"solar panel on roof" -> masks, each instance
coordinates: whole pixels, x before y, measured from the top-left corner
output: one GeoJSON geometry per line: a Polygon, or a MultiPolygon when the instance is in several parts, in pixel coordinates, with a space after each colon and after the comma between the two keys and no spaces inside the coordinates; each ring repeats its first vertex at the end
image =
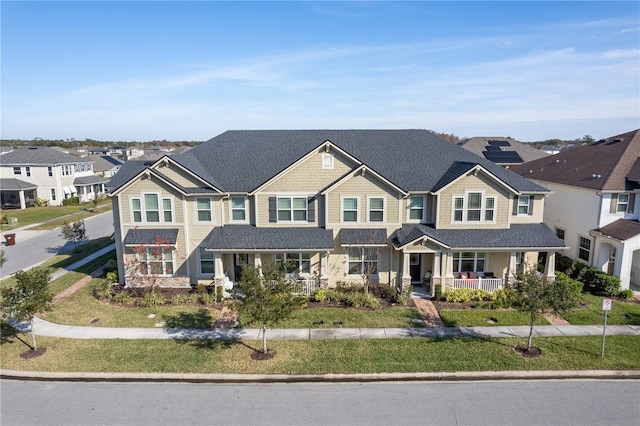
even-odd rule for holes
{"type": "Polygon", "coordinates": [[[509,142],[505,140],[488,140],[489,144],[493,146],[511,146],[509,142]]]}
{"type": "Polygon", "coordinates": [[[485,151],[483,153],[486,158],[491,161],[495,163],[522,163],[523,161],[519,154],[514,151],[485,151]]]}
{"type": "Polygon", "coordinates": [[[501,151],[501,147],[499,146],[490,145],[485,147],[486,151],[501,151]]]}

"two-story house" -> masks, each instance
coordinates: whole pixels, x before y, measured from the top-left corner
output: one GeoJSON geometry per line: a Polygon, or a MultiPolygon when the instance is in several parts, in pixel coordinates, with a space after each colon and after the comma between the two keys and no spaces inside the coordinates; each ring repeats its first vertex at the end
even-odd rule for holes
{"type": "Polygon", "coordinates": [[[601,140],[594,143],[563,151],[552,156],[513,167],[513,171],[546,187],[552,191],[547,199],[544,214],[544,221],[572,249],[565,251],[567,256],[598,268],[621,279],[621,288],[640,290],[640,225],[638,213],[640,209],[640,197],[635,197],[640,191],[640,128],[633,131],[601,140]]]}
{"type": "Polygon", "coordinates": [[[0,156],[0,192],[2,207],[24,208],[34,205],[37,198],[47,200],[50,205],[61,205],[64,199],[75,196],[88,197],[98,191],[104,192],[104,186],[109,179],[95,177],[93,171],[93,163],[90,159],[74,156],[49,147],[37,146],[17,148],[0,156]]]}
{"type": "Polygon", "coordinates": [[[554,253],[565,245],[542,221],[547,189],[443,139],[426,130],[295,130],[291,131],[228,131],[180,155],[165,156],[154,162],[127,161],[112,180],[112,198],[120,278],[127,284],[135,283],[126,265],[141,265],[142,273],[156,277],[161,285],[174,286],[238,280],[242,263],[261,266],[262,262],[286,262],[298,276],[333,287],[338,281],[362,283],[364,274],[376,283],[405,288],[412,283],[444,284],[448,288],[471,286],[495,290],[516,273],[520,264],[537,262],[539,252],[548,253],[546,275],[553,278],[554,253]]]}

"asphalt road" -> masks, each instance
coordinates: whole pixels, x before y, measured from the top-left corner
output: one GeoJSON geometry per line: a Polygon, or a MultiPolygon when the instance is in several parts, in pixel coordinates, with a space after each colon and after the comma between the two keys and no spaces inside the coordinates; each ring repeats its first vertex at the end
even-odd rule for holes
{"type": "MultiPolygon", "coordinates": [[[[33,231],[24,229],[10,231],[16,234],[16,244],[12,246],[7,246],[4,238],[2,238],[2,249],[7,260],[0,270],[0,277],[3,278],[16,272],[38,264],[56,255],[74,249],[73,245],[59,235],[61,231],[59,227],[52,230],[33,231]]],[[[85,223],[88,239],[94,239],[111,235],[114,231],[112,212],[111,211],[85,219],[85,223]]]]}
{"type": "Polygon", "coordinates": [[[514,425],[638,425],[640,421],[640,380],[564,380],[484,382],[424,382],[248,384],[131,383],[103,382],[33,382],[1,380],[1,425],[241,425],[514,425]]]}

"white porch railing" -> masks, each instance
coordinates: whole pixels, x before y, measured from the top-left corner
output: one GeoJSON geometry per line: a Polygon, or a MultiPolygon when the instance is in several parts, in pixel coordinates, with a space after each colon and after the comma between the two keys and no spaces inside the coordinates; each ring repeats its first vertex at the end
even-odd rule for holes
{"type": "MultiPolygon", "coordinates": [[[[306,297],[310,297],[314,295],[315,291],[321,288],[320,284],[320,280],[316,279],[288,279],[287,281],[289,284],[291,292],[296,295],[301,295],[306,297]]],[[[272,286],[276,284],[275,280],[274,282],[271,282],[272,286]]]]}
{"type": "Polygon", "coordinates": [[[499,289],[503,288],[503,279],[499,278],[479,278],[475,279],[453,279],[453,283],[451,288],[456,289],[480,289],[485,291],[494,292],[499,289]]]}

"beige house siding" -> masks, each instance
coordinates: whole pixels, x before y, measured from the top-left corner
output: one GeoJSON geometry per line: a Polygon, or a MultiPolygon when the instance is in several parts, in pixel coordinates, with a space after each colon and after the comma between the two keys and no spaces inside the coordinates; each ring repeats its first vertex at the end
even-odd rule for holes
{"type": "Polygon", "coordinates": [[[198,187],[204,184],[187,172],[170,163],[166,165],[164,164],[157,165],[157,170],[161,173],[166,176],[180,185],[184,187],[198,187]]]}
{"type": "Polygon", "coordinates": [[[529,215],[519,214],[521,215],[512,215],[513,212],[515,200],[512,196],[511,200],[510,217],[510,221],[512,224],[533,223],[539,223],[543,222],[544,210],[544,195],[540,194],[541,195],[536,194],[534,197],[533,206],[533,214],[529,215]]]}
{"type": "MultiPolygon", "coordinates": [[[[185,216],[186,222],[189,228],[189,237],[190,241],[195,241],[200,242],[211,232],[214,227],[222,225],[223,211],[223,204],[221,201],[221,196],[217,195],[215,196],[208,196],[189,197],[186,201],[186,209],[185,216]],[[199,222],[197,219],[197,198],[211,198],[212,216],[210,222],[199,222]]],[[[228,216],[225,212],[225,217],[228,216]]]]}
{"type": "MultiPolygon", "coordinates": [[[[178,232],[176,243],[176,248],[173,254],[175,276],[188,276],[188,270],[187,265],[189,248],[184,243],[185,239],[184,234],[184,229],[181,227],[178,232]]],[[[134,262],[136,254],[132,247],[125,247],[124,249],[125,269],[134,262]]],[[[124,238],[129,230],[138,227],[123,227],[122,237],[124,238]]],[[[153,227],[156,229],[171,228],[168,226],[163,226],[161,227],[153,227]]]]}
{"type": "Polygon", "coordinates": [[[412,194],[405,197],[401,200],[401,210],[400,214],[402,218],[402,223],[422,223],[427,224],[434,223],[436,219],[436,211],[437,197],[430,194],[412,194]],[[410,201],[412,196],[421,196],[425,199],[424,204],[425,211],[423,214],[423,220],[420,222],[410,219],[410,212],[408,209],[410,201]]]}
{"type": "Polygon", "coordinates": [[[365,173],[364,177],[360,174],[349,178],[329,191],[326,196],[327,204],[327,226],[334,226],[339,225],[345,227],[379,226],[392,225],[396,226],[400,225],[400,221],[401,215],[400,208],[403,202],[400,194],[392,190],[373,175],[365,173]],[[369,222],[367,214],[368,210],[368,197],[385,197],[385,218],[384,222],[369,222]],[[354,197],[358,198],[358,222],[342,222],[341,214],[342,210],[342,197],[354,197]]]}
{"type": "Polygon", "coordinates": [[[479,173],[478,176],[468,175],[455,182],[441,192],[438,197],[439,210],[438,211],[437,228],[444,229],[485,228],[501,229],[509,227],[509,217],[512,211],[511,197],[511,193],[491,178],[483,173],[479,173]],[[495,215],[495,223],[481,222],[469,222],[453,223],[453,202],[455,196],[465,196],[469,192],[482,192],[484,197],[491,196],[496,196],[495,215]]]}
{"type": "MultiPolygon", "coordinates": [[[[135,197],[141,198],[144,193],[154,193],[159,194],[160,198],[171,198],[173,206],[173,221],[169,223],[142,223],[148,225],[164,225],[171,224],[175,225],[184,223],[185,219],[182,200],[184,196],[171,187],[152,178],[143,177],[135,182],[118,195],[121,207],[121,223],[124,225],[134,224],[132,216],[131,205],[131,199],[135,197]]],[[[141,225],[139,222],[134,225],[141,225]]]]}

